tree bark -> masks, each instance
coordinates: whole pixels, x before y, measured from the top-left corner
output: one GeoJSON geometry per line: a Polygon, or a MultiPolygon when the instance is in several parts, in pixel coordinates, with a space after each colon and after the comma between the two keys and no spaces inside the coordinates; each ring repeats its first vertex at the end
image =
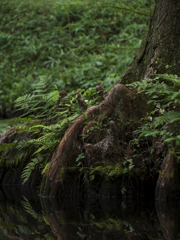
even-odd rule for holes
{"type": "MultiPolygon", "coordinates": [[[[84,127],[89,125],[87,123],[93,120],[97,121],[101,118],[110,118],[109,123],[114,117],[122,122],[139,119],[145,115],[147,110],[146,100],[142,95],[138,100],[134,100],[135,92],[131,91],[126,87],[123,84],[131,83],[137,81],[145,80],[146,78],[151,77],[151,74],[162,73],[176,74],[176,75],[180,76],[180,59],[179,55],[180,51],[180,1],[176,0],[157,0],[153,16],[150,22],[149,29],[143,40],[140,48],[132,63],[119,81],[119,83],[112,87],[106,98],[97,106],[93,106],[86,110],[85,114],[77,118],[65,134],[51,160],[48,172],[48,179],[45,185],[46,194],[50,195],[54,195],[57,193],[59,184],[62,180],[60,174],[64,166],[69,160],[74,148],[75,142],[78,142],[80,147],[84,152],[87,159],[89,159],[91,166],[91,159],[96,155],[98,155],[98,159],[105,162],[108,155],[108,150],[112,144],[111,140],[114,136],[108,137],[109,129],[107,132],[107,137],[103,139],[99,139],[99,143],[83,145],[83,141],[81,135],[84,127]]],[[[120,155],[118,146],[116,146],[110,150],[116,152],[116,159],[120,155]]]]}
{"type": "Polygon", "coordinates": [[[137,81],[150,77],[151,74],[160,73],[164,73],[175,74],[180,76],[180,56],[179,58],[180,50],[180,43],[179,39],[180,35],[180,2],[177,0],[157,0],[154,12],[150,22],[149,29],[143,40],[140,48],[138,52],[133,61],[127,70],[124,75],[120,80],[121,84],[129,83],[137,81]]]}

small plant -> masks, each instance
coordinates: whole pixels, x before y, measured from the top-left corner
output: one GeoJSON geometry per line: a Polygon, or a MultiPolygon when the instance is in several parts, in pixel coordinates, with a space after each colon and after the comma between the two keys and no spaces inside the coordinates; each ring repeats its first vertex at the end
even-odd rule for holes
{"type": "MultiPolygon", "coordinates": [[[[145,93],[148,99],[148,104],[151,104],[152,108],[152,111],[147,113],[147,116],[142,120],[142,124],[139,128],[134,131],[135,136],[138,136],[132,141],[138,146],[145,138],[147,142],[152,140],[153,138],[160,139],[163,143],[169,147],[174,146],[174,153],[179,161],[180,159],[180,131],[179,127],[180,117],[180,94],[179,90],[180,84],[180,79],[177,75],[162,74],[158,74],[153,78],[127,85],[127,86],[137,88],[139,95],[143,92],[145,93]]],[[[150,148],[153,153],[153,149],[151,146],[148,150],[149,152],[150,148]]]]}
{"type": "Polygon", "coordinates": [[[78,166],[82,165],[82,159],[86,158],[85,157],[83,153],[82,153],[80,154],[79,154],[75,161],[79,164],[76,165],[78,166]]]}

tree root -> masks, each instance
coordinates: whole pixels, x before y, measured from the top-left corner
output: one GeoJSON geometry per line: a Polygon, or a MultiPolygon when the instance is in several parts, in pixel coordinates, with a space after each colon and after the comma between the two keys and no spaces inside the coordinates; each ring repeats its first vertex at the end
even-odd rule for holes
{"type": "MultiPolygon", "coordinates": [[[[118,119],[121,119],[123,121],[136,120],[140,118],[139,113],[134,105],[137,105],[137,100],[134,100],[135,92],[130,90],[123,85],[117,84],[110,90],[107,96],[99,105],[90,107],[86,110],[84,114],[79,117],[73,122],[71,126],[66,132],[59,145],[53,155],[50,164],[48,171],[48,181],[45,187],[45,191],[47,195],[54,195],[57,191],[57,186],[60,181],[60,174],[61,170],[71,156],[73,152],[73,148],[74,142],[78,141],[78,138],[82,132],[84,127],[89,125],[87,124],[93,120],[97,121],[99,119],[103,117],[107,117],[112,118],[115,114],[118,115],[118,119]]],[[[117,155],[118,151],[118,145],[116,145],[111,149],[112,143],[118,142],[117,139],[118,138],[116,130],[116,126],[114,122],[110,120],[110,128],[107,132],[107,137],[94,145],[92,144],[88,144],[84,146],[86,155],[89,160],[88,155],[91,156],[90,152],[94,151],[101,148],[101,157],[104,162],[107,155],[106,153],[108,149],[116,152],[117,155]]]]}

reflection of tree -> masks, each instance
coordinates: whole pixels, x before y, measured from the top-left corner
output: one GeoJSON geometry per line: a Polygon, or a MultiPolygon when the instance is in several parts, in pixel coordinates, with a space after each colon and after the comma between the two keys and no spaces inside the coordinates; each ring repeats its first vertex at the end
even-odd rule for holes
{"type": "MultiPolygon", "coordinates": [[[[120,239],[124,240],[149,239],[158,239],[159,233],[159,222],[155,214],[155,210],[153,208],[148,212],[145,210],[134,209],[132,205],[128,206],[121,206],[121,205],[118,199],[104,200],[101,204],[97,202],[92,205],[87,204],[87,206],[83,209],[81,206],[80,202],[76,202],[69,198],[63,199],[63,201],[57,201],[54,199],[50,198],[48,199],[43,199],[43,202],[46,214],[46,218],[50,225],[53,232],[58,240],[63,239],[63,240],[84,239],[91,239],[95,240],[104,239],[120,239]]],[[[162,236],[160,239],[164,239],[162,236]]]]}
{"type": "Polygon", "coordinates": [[[179,224],[178,217],[178,211],[174,207],[173,212],[171,208],[167,211],[168,207],[161,204],[156,206],[158,217],[157,217],[153,206],[148,206],[148,208],[132,205],[132,203],[128,205],[124,205],[117,199],[104,199],[103,201],[87,202],[82,204],[79,200],[70,198],[58,199],[58,201],[53,198],[45,198],[41,199],[36,196],[30,198],[30,199],[16,195],[16,200],[10,201],[5,198],[1,198],[0,209],[0,225],[3,230],[3,233],[11,239],[32,240],[71,240],[90,239],[94,240],[107,239],[119,239],[126,240],[147,239],[170,240],[177,239],[178,229],[179,224]]]}
{"type": "MultiPolygon", "coordinates": [[[[176,207],[167,205],[166,202],[160,201],[156,201],[156,207],[157,215],[159,219],[160,224],[162,233],[163,233],[164,239],[169,240],[175,239],[179,239],[178,237],[178,233],[180,228],[179,213],[179,208],[177,212],[178,205],[175,205],[176,207]]],[[[173,201],[171,203],[172,205],[174,204],[173,201]]]]}
{"type": "Polygon", "coordinates": [[[13,198],[12,202],[6,199],[1,199],[0,221],[0,225],[4,234],[5,235],[9,237],[7,238],[26,240],[33,240],[38,239],[36,240],[45,239],[54,240],[53,234],[47,224],[45,224],[43,216],[41,213],[41,207],[39,210],[40,205],[39,198],[34,199],[30,201],[29,202],[27,198],[16,195],[16,196],[16,201],[13,201],[15,198],[13,198]]]}

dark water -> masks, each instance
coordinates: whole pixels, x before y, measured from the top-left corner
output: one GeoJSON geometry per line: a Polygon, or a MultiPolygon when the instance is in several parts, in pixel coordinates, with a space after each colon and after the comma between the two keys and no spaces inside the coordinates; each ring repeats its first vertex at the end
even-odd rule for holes
{"type": "Polygon", "coordinates": [[[29,240],[38,240],[42,239],[49,240],[98,240],[145,240],[147,239],[162,240],[166,239],[171,240],[176,240],[180,239],[180,214],[179,207],[172,202],[169,207],[162,202],[154,204],[154,201],[137,203],[132,201],[125,204],[125,203],[116,198],[108,199],[71,199],[71,197],[56,200],[53,198],[40,198],[35,191],[26,188],[22,191],[15,187],[11,187],[7,185],[0,189],[0,240],[14,239],[29,240]]]}

